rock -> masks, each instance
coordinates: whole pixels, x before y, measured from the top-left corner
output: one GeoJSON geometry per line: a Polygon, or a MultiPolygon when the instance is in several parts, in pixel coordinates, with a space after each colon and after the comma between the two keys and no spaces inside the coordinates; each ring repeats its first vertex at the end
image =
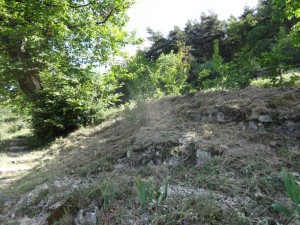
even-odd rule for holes
{"type": "Polygon", "coordinates": [[[126,223],[124,224],[129,225],[135,225],[138,224],[134,221],[136,220],[131,219],[127,219],[126,223]]]}
{"type": "Polygon", "coordinates": [[[269,123],[273,122],[273,120],[271,116],[269,115],[259,115],[258,119],[260,122],[269,123]]]}
{"type": "Polygon", "coordinates": [[[49,207],[49,210],[54,210],[60,207],[64,202],[58,202],[54,204],[49,207]]]}
{"type": "Polygon", "coordinates": [[[194,138],[194,135],[192,134],[186,134],[184,135],[180,138],[179,139],[180,147],[185,148],[192,142],[193,142],[194,138]]]}
{"type": "Polygon", "coordinates": [[[10,216],[11,218],[15,218],[16,217],[16,213],[14,212],[12,212],[10,216]]]}
{"type": "Polygon", "coordinates": [[[299,153],[300,149],[299,148],[299,144],[296,142],[291,142],[291,141],[287,143],[286,146],[287,150],[294,153],[299,153]]]}
{"type": "Polygon", "coordinates": [[[258,132],[261,134],[265,134],[266,133],[263,123],[259,123],[258,126],[258,132]]]}
{"type": "Polygon", "coordinates": [[[156,148],[156,150],[163,150],[164,147],[161,145],[157,145],[156,148]]]}
{"type": "Polygon", "coordinates": [[[196,165],[201,167],[204,166],[205,163],[211,158],[211,154],[205,151],[199,150],[197,150],[196,153],[196,165]]]}
{"type": "Polygon", "coordinates": [[[31,218],[30,218],[26,216],[23,217],[19,219],[18,218],[18,223],[16,224],[23,225],[35,225],[48,224],[43,220],[45,219],[37,217],[31,218]]]}
{"type": "Polygon", "coordinates": [[[255,132],[257,132],[261,134],[265,134],[266,133],[263,123],[257,123],[259,124],[255,123],[257,122],[249,121],[249,127],[250,131],[255,132]]]}
{"type": "Polygon", "coordinates": [[[177,155],[173,155],[175,156],[170,157],[167,163],[167,164],[171,166],[175,166],[179,165],[180,161],[178,156],[177,155]]]}
{"type": "Polygon", "coordinates": [[[246,128],[245,122],[239,122],[239,127],[244,131],[246,128]]]}
{"type": "Polygon", "coordinates": [[[91,209],[85,209],[79,210],[75,219],[75,225],[96,225],[97,223],[97,209],[95,208],[91,209]]]}
{"type": "Polygon", "coordinates": [[[205,190],[200,188],[194,189],[178,186],[173,185],[169,185],[168,191],[168,195],[171,196],[179,196],[177,195],[186,196],[190,195],[201,196],[206,195],[207,193],[205,190]]]}
{"type": "Polygon", "coordinates": [[[300,173],[295,171],[291,173],[293,176],[298,178],[299,179],[300,177],[300,173]]]}
{"type": "Polygon", "coordinates": [[[71,200],[69,199],[65,201],[60,203],[60,205],[57,205],[55,209],[50,213],[46,219],[49,225],[54,224],[55,222],[60,220],[64,215],[67,210],[72,214],[75,212],[76,212],[77,209],[78,208],[73,205],[71,200]]]}
{"type": "Polygon", "coordinates": [[[278,143],[275,141],[270,141],[270,143],[269,143],[271,147],[276,147],[278,143]]]}
{"type": "Polygon", "coordinates": [[[140,216],[141,222],[140,220],[141,224],[149,224],[149,223],[151,220],[151,214],[147,213],[145,213],[140,216]]]}
{"type": "Polygon", "coordinates": [[[125,167],[126,169],[125,165],[121,164],[116,164],[114,167],[114,171],[116,172],[120,172],[124,171],[125,167]]]}
{"type": "Polygon", "coordinates": [[[201,121],[202,117],[203,116],[199,113],[201,112],[195,111],[187,111],[186,116],[189,120],[194,121],[196,122],[201,121]]]}
{"type": "Polygon", "coordinates": [[[251,120],[257,120],[259,117],[258,113],[254,110],[252,110],[252,111],[249,118],[251,120]]]}
{"type": "Polygon", "coordinates": [[[179,140],[179,148],[180,152],[187,156],[189,156],[193,154],[195,150],[195,138],[196,134],[194,133],[186,133],[188,134],[184,134],[179,140]]]}
{"type": "Polygon", "coordinates": [[[239,121],[243,119],[244,119],[245,115],[241,109],[239,108],[223,105],[225,106],[216,106],[215,108],[217,111],[217,121],[221,123],[223,123],[235,121],[239,121]]]}
{"type": "Polygon", "coordinates": [[[225,120],[225,116],[222,112],[218,112],[217,117],[217,121],[221,123],[222,122],[227,122],[225,120]]]}
{"type": "Polygon", "coordinates": [[[258,132],[259,131],[259,127],[258,126],[255,122],[251,121],[249,123],[249,129],[254,132],[258,132]]]}
{"type": "Polygon", "coordinates": [[[278,223],[275,219],[268,217],[264,217],[262,218],[257,221],[257,225],[270,225],[268,224],[273,225],[277,225],[278,223]]]}
{"type": "Polygon", "coordinates": [[[149,166],[154,166],[155,165],[153,161],[152,160],[146,165],[149,166]]]}
{"type": "Polygon", "coordinates": [[[298,138],[300,138],[300,122],[294,123],[296,122],[290,121],[286,121],[282,127],[281,128],[282,133],[283,133],[288,136],[298,138]]]}

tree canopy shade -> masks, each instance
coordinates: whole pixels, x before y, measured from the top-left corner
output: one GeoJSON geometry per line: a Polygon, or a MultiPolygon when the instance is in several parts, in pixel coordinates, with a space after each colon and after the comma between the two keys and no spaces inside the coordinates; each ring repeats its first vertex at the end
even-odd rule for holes
{"type": "Polygon", "coordinates": [[[127,32],[122,29],[126,23],[128,19],[126,12],[130,5],[133,4],[133,0],[0,0],[0,49],[1,53],[0,60],[0,83],[2,91],[0,95],[4,95],[5,90],[9,92],[21,90],[27,96],[31,98],[35,97],[35,91],[43,88],[43,73],[55,75],[61,72],[73,77],[76,72],[76,68],[89,67],[98,65],[107,60],[110,53],[118,52],[119,46],[126,43],[127,32]]]}

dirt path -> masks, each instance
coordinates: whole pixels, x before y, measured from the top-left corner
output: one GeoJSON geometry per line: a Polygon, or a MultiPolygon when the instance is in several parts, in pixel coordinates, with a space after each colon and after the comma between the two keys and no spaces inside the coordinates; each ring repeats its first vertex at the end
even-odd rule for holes
{"type": "Polygon", "coordinates": [[[24,175],[28,172],[35,168],[41,161],[44,155],[44,152],[28,152],[21,151],[23,152],[9,152],[0,154],[0,189],[4,188],[11,184],[13,184],[15,180],[24,175]]]}
{"type": "Polygon", "coordinates": [[[14,183],[14,181],[27,173],[36,167],[41,161],[44,155],[44,152],[38,151],[29,151],[29,144],[26,137],[21,136],[17,136],[9,141],[8,145],[4,150],[4,152],[0,153],[0,189],[7,187],[9,185],[14,183]]]}

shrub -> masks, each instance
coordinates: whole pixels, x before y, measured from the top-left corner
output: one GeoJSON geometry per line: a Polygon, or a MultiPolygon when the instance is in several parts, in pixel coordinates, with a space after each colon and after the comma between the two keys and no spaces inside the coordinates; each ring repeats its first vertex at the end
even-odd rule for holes
{"type": "Polygon", "coordinates": [[[156,95],[159,95],[160,93],[167,94],[178,94],[182,93],[186,85],[186,81],[189,68],[189,65],[183,61],[181,53],[175,54],[172,52],[166,55],[162,54],[157,61],[155,67],[154,77],[156,88],[156,95]]]}
{"type": "Polygon", "coordinates": [[[56,137],[65,135],[81,126],[84,126],[88,124],[100,122],[103,118],[103,114],[106,109],[117,100],[117,95],[110,93],[116,88],[106,84],[105,78],[104,78],[90,74],[81,74],[81,76],[71,79],[64,75],[56,76],[49,76],[47,82],[47,86],[42,90],[37,93],[37,98],[32,103],[30,112],[32,119],[32,126],[34,130],[34,134],[37,139],[43,143],[53,140],[56,137]]]}

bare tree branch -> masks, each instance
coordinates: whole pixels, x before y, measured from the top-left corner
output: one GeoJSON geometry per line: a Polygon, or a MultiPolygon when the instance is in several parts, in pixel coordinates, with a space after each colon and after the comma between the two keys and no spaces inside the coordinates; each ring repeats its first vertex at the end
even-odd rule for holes
{"type": "MultiPolygon", "coordinates": [[[[115,11],[122,5],[123,1],[122,2],[110,10],[106,16],[104,17],[102,21],[96,21],[95,24],[97,25],[101,25],[105,24],[108,20],[113,14],[114,10],[115,11]]],[[[90,1],[89,3],[85,4],[86,5],[70,6],[72,8],[76,8],[85,7],[89,5],[90,5],[90,1]]],[[[70,29],[75,28],[78,26],[74,25],[69,24],[69,25],[66,26],[70,29]]]]}
{"type": "Polygon", "coordinates": [[[110,11],[105,17],[102,21],[97,21],[96,24],[98,25],[102,25],[103,24],[112,16],[113,12],[114,11],[119,8],[122,4],[123,2],[120,3],[120,4],[115,7],[111,10],[110,11]]]}

